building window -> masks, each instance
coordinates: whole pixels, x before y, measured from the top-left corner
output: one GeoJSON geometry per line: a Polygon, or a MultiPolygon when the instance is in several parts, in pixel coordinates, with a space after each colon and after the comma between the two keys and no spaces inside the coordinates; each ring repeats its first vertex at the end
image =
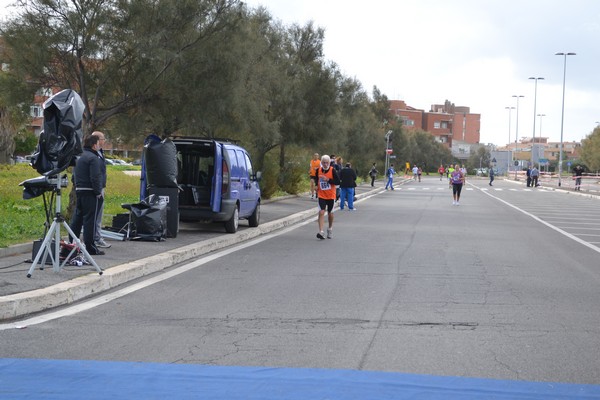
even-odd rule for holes
{"type": "Polygon", "coordinates": [[[434,121],[434,129],[440,129],[441,124],[440,123],[439,121],[434,121]]]}
{"type": "Polygon", "coordinates": [[[448,122],[446,121],[442,121],[441,124],[441,128],[443,129],[447,129],[448,127],[448,122]]]}
{"type": "Polygon", "coordinates": [[[404,126],[413,127],[414,125],[414,120],[410,119],[409,119],[406,117],[402,117],[402,123],[404,126]]]}
{"type": "Polygon", "coordinates": [[[43,114],[42,107],[38,105],[34,105],[30,107],[30,113],[31,117],[35,118],[38,117],[42,117],[42,112],[43,114]]]}

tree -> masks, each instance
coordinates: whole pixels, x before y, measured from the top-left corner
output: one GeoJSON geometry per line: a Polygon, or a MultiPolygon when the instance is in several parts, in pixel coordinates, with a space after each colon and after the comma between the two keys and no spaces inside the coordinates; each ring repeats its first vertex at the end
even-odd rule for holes
{"type": "Polygon", "coordinates": [[[71,88],[79,93],[85,105],[84,120],[84,132],[90,132],[102,126],[115,117],[167,100],[161,96],[161,90],[168,82],[168,75],[183,55],[205,40],[223,29],[231,22],[231,11],[240,7],[239,0],[183,0],[175,2],[168,0],[137,0],[125,2],[116,0],[18,0],[19,12],[1,28],[1,32],[9,51],[10,74],[23,82],[31,82],[30,95],[39,88],[71,88]]]}
{"type": "Polygon", "coordinates": [[[467,162],[467,167],[471,169],[478,168],[486,168],[490,166],[491,162],[491,156],[490,152],[488,148],[484,146],[480,146],[469,158],[467,162]]]}
{"type": "Polygon", "coordinates": [[[581,159],[590,170],[595,171],[600,171],[600,126],[597,126],[586,138],[582,140],[581,155],[581,159]]]}
{"type": "Polygon", "coordinates": [[[414,131],[406,133],[407,139],[405,149],[403,155],[404,159],[412,165],[416,164],[425,171],[435,171],[437,165],[454,159],[449,149],[442,144],[436,141],[434,135],[426,131],[414,131]]]}

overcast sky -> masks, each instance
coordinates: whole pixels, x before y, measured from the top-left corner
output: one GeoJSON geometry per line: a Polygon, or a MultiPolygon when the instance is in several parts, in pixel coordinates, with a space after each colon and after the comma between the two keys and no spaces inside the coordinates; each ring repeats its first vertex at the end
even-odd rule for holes
{"type": "MultiPolygon", "coordinates": [[[[587,136],[600,121],[600,0],[290,0],[245,0],[250,7],[264,6],[274,18],[288,25],[295,23],[303,25],[310,21],[325,29],[325,58],[336,63],[344,74],[360,81],[368,94],[375,85],[390,99],[404,100],[410,106],[428,111],[432,104],[440,104],[448,100],[459,106],[469,106],[472,113],[481,113],[481,142],[503,145],[509,141],[509,112],[505,107],[517,107],[517,101],[511,95],[524,95],[519,101],[518,138],[533,136],[535,82],[528,77],[545,77],[538,81],[536,114],[546,114],[542,119],[542,135],[553,141],[560,141],[564,57],[554,55],[558,52],[574,52],[578,55],[567,57],[567,65],[563,141],[579,141],[587,136]]],[[[515,140],[517,113],[516,109],[512,111],[511,142],[515,140]]],[[[0,13],[6,14],[5,6],[12,0],[0,0],[0,13]]],[[[535,136],[540,134],[540,118],[536,117],[535,136]]]]}
{"type": "MultiPolygon", "coordinates": [[[[472,113],[481,113],[481,142],[502,145],[508,143],[509,123],[508,106],[517,107],[517,101],[511,95],[524,95],[519,101],[518,138],[533,136],[535,82],[528,77],[545,77],[538,81],[536,114],[547,114],[542,119],[542,135],[554,141],[560,141],[564,57],[554,55],[558,52],[574,52],[578,55],[567,57],[566,86],[563,141],[581,140],[593,130],[600,118],[600,1],[592,0],[354,0],[246,0],[251,7],[263,6],[269,10],[272,16],[286,24],[297,23],[302,25],[311,20],[325,30],[325,57],[338,65],[345,75],[357,78],[370,95],[375,84],[390,99],[404,100],[408,105],[428,111],[432,104],[442,104],[446,99],[459,106],[469,106],[472,113]]],[[[512,110],[511,143],[515,140],[517,112],[512,110]]],[[[536,137],[539,133],[539,116],[536,120],[536,137]]]]}

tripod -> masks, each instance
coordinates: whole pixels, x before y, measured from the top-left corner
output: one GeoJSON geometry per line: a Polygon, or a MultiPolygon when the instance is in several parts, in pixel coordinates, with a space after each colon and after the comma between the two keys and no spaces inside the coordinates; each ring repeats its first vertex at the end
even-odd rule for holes
{"type": "Polygon", "coordinates": [[[82,244],[79,238],[75,236],[72,230],[65,220],[61,213],[61,179],[57,176],[56,188],[53,189],[56,195],[56,212],[52,223],[49,228],[32,264],[26,277],[31,278],[34,268],[39,264],[42,271],[48,256],[52,259],[53,270],[58,273],[64,266],[70,257],[76,250],[76,248],[72,249],[68,256],[60,264],[60,236],[61,224],[74,239],[78,247],[83,252],[86,261],[93,265],[98,273],[102,275],[103,271],[96,263],[82,244]],[[52,241],[54,241],[54,249],[52,249],[52,241]]]}

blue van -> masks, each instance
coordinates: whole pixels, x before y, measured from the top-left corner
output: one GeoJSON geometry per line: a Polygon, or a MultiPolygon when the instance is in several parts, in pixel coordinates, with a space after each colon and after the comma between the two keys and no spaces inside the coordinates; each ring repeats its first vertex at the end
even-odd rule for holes
{"type": "Polygon", "coordinates": [[[180,220],[185,221],[196,221],[223,222],[227,233],[237,233],[240,219],[247,219],[250,227],[258,227],[260,220],[260,213],[261,193],[259,185],[261,172],[255,172],[248,151],[228,140],[217,140],[201,138],[183,137],[172,137],[177,151],[177,182],[180,189],[178,201],[180,220]]]}

